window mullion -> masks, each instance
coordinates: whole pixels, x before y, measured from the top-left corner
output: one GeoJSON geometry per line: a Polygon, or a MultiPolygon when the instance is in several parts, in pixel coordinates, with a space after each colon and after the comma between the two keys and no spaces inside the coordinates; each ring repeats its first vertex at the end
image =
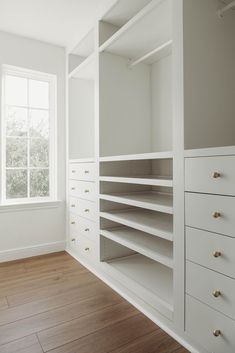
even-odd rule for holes
{"type": "Polygon", "coordinates": [[[29,104],[29,79],[27,79],[27,197],[30,198],[30,121],[29,104]]]}

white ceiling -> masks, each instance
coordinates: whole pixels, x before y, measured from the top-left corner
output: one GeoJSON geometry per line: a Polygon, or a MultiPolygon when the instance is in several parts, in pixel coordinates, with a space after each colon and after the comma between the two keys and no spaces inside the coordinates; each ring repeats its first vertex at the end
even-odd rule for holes
{"type": "Polygon", "coordinates": [[[0,30],[35,39],[65,47],[73,47],[87,32],[93,25],[96,19],[101,17],[117,0],[0,0],[0,30]]]}

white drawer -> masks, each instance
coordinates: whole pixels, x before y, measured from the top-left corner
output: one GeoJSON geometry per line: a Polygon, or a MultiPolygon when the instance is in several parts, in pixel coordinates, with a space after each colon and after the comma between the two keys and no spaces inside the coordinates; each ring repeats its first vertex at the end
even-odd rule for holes
{"type": "Polygon", "coordinates": [[[71,163],[69,166],[69,179],[75,180],[94,181],[95,181],[95,164],[93,163],[75,163],[77,164],[71,163]]]}
{"type": "Polygon", "coordinates": [[[96,205],[95,203],[90,201],[84,200],[79,199],[78,201],[77,199],[78,207],[78,215],[79,215],[88,219],[95,221],[97,220],[97,214],[96,205]]]}
{"type": "Polygon", "coordinates": [[[186,292],[192,296],[213,308],[230,317],[235,320],[235,280],[205,268],[193,263],[187,262],[186,267],[186,292]]]}
{"type": "Polygon", "coordinates": [[[97,220],[97,210],[96,203],[91,201],[79,199],[71,197],[70,200],[69,205],[70,203],[70,211],[82,217],[95,221],[97,220]]]}
{"type": "Polygon", "coordinates": [[[199,343],[210,352],[217,353],[231,353],[235,352],[235,321],[212,309],[206,305],[201,303],[195,299],[187,295],[186,300],[186,331],[188,335],[199,343]],[[221,331],[221,335],[217,336],[213,336],[216,330],[221,331]]]}
{"type": "Polygon", "coordinates": [[[235,197],[200,194],[192,193],[185,193],[185,203],[186,225],[189,226],[206,230],[235,237],[235,197]],[[218,217],[215,219],[217,213],[218,217]]]}
{"type": "Polygon", "coordinates": [[[94,222],[74,214],[71,214],[70,217],[70,236],[74,238],[75,238],[80,235],[84,236],[93,241],[95,241],[97,238],[96,233],[97,235],[97,229],[96,231],[97,226],[98,225],[94,222]]]}
{"type": "Polygon", "coordinates": [[[98,249],[95,243],[92,242],[86,238],[82,236],[79,236],[78,241],[78,247],[77,247],[79,255],[80,255],[83,257],[93,261],[98,259],[98,249]]]}
{"type": "Polygon", "coordinates": [[[216,194],[229,195],[235,195],[235,156],[222,156],[220,157],[211,157],[189,158],[185,158],[185,190],[188,191],[208,193],[216,194]]]}
{"type": "Polygon", "coordinates": [[[189,260],[231,277],[235,278],[235,239],[229,237],[192,228],[186,227],[186,258],[189,260]]]}
{"type": "Polygon", "coordinates": [[[94,182],[82,181],[70,180],[69,185],[69,192],[70,196],[74,197],[78,197],[80,198],[89,200],[94,201],[95,199],[95,184],[94,182]]]}
{"type": "Polygon", "coordinates": [[[77,218],[78,216],[76,214],[70,213],[70,218],[69,216],[70,220],[70,239],[73,240],[71,239],[76,239],[78,235],[78,231],[76,225],[77,218]]]}

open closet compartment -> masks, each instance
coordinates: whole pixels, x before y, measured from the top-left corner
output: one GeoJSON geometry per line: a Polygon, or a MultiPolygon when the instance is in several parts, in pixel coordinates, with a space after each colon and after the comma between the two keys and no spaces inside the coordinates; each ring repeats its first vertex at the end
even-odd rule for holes
{"type": "Polygon", "coordinates": [[[100,159],[100,260],[106,263],[125,286],[128,282],[130,287],[143,300],[149,303],[165,317],[172,320],[173,316],[173,198],[173,158],[171,153],[149,153],[148,159],[144,159],[145,154],[104,158],[100,159]]]}
{"type": "Polygon", "coordinates": [[[100,94],[100,157],[172,151],[172,0],[159,0],[151,2],[104,43],[100,47],[99,65],[100,69],[100,80],[99,84],[100,94]]]}
{"type": "Polygon", "coordinates": [[[68,90],[69,132],[69,161],[86,160],[89,162],[94,160],[95,150],[95,68],[95,30],[91,30],[88,34],[68,55],[69,64],[68,83],[68,90]]]}

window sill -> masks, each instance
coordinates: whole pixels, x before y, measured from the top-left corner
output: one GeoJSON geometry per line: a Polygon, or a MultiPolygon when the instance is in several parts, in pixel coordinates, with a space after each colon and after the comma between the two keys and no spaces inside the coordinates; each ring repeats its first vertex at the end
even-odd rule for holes
{"type": "Polygon", "coordinates": [[[0,213],[5,212],[11,212],[24,211],[28,211],[42,209],[49,209],[56,208],[60,207],[63,202],[64,201],[58,200],[56,201],[39,201],[35,202],[19,203],[14,203],[4,204],[0,205],[0,213]]]}

